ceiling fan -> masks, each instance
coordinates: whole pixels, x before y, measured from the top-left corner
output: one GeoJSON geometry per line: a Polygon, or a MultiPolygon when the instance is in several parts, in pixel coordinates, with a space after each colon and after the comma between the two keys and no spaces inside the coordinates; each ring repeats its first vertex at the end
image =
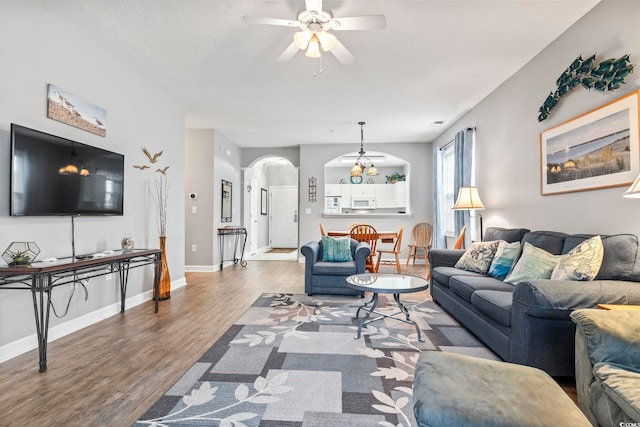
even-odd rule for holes
{"type": "Polygon", "coordinates": [[[345,65],[350,63],[355,59],[349,51],[330,31],[385,29],[386,25],[385,15],[373,15],[335,18],[331,11],[322,9],[322,0],[305,0],[306,8],[299,13],[296,20],[258,17],[254,16],[244,16],[243,20],[247,23],[279,26],[296,27],[302,30],[294,34],[294,40],[279,57],[278,62],[289,61],[300,50],[306,51],[305,55],[314,58],[320,57],[323,51],[330,51],[341,64],[345,65]]]}

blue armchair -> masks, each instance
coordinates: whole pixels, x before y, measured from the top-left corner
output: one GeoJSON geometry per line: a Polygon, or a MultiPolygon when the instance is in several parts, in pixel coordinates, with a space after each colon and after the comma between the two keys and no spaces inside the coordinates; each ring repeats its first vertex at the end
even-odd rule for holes
{"type": "Polygon", "coordinates": [[[315,293],[320,294],[355,295],[364,296],[363,292],[357,291],[347,286],[346,278],[352,275],[366,273],[365,262],[371,251],[369,244],[365,242],[361,242],[351,239],[350,246],[352,257],[354,261],[340,262],[328,262],[322,261],[323,254],[322,241],[313,241],[306,244],[301,247],[301,252],[305,257],[305,291],[309,296],[315,293]]]}

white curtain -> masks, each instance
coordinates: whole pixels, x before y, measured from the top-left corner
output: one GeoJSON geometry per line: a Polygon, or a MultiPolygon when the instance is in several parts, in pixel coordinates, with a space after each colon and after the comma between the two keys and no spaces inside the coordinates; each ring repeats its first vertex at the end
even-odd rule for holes
{"type": "Polygon", "coordinates": [[[443,184],[442,180],[443,176],[443,151],[442,147],[435,147],[433,156],[434,160],[434,214],[433,235],[432,248],[446,248],[446,241],[444,231],[444,222],[442,214],[444,197],[443,184]]]}

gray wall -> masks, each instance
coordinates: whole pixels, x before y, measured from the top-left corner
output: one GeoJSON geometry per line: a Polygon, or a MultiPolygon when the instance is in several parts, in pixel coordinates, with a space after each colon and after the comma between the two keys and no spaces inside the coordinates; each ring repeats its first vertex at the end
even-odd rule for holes
{"type": "Polygon", "coordinates": [[[598,60],[630,54],[631,61],[637,65],[640,58],[640,24],[640,2],[602,2],[444,133],[435,143],[440,146],[452,139],[455,131],[471,126],[477,126],[478,173],[476,182],[486,209],[483,213],[485,226],[507,226],[589,233],[629,233],[640,234],[640,223],[637,218],[640,211],[640,201],[621,197],[626,187],[544,196],[540,196],[540,159],[539,134],[543,131],[637,89],[640,85],[640,74],[637,70],[626,78],[627,84],[617,91],[604,94],[579,88],[564,96],[549,118],[540,124],[537,120],[538,109],[549,92],[555,89],[555,80],[579,54],[585,58],[594,53],[598,53],[598,60]]]}
{"type": "Polygon", "coordinates": [[[214,199],[218,197],[220,189],[218,185],[214,185],[214,170],[213,172],[215,131],[211,129],[186,130],[185,169],[185,257],[186,270],[191,271],[211,271],[214,261],[214,238],[215,234],[214,227],[214,199]],[[197,199],[188,198],[188,193],[197,193],[197,199]],[[192,252],[193,244],[197,245],[197,252],[192,252]],[[193,213],[193,207],[197,208],[197,213],[193,213]]]}
{"type": "Polygon", "coordinates": [[[397,230],[404,225],[405,235],[403,242],[403,255],[406,255],[406,248],[412,228],[418,222],[432,222],[433,201],[432,192],[433,170],[432,151],[431,144],[367,144],[366,150],[388,153],[407,161],[410,165],[410,178],[409,187],[411,199],[411,208],[412,216],[408,218],[368,218],[354,215],[342,218],[326,218],[322,216],[324,205],[324,165],[329,161],[339,156],[349,153],[349,146],[333,144],[315,145],[304,145],[300,147],[300,228],[299,241],[300,245],[313,240],[318,240],[320,236],[319,223],[323,224],[325,230],[335,229],[342,230],[346,229],[350,223],[364,220],[373,225],[379,230],[397,230]],[[318,202],[308,202],[308,181],[309,177],[315,177],[317,180],[318,202]],[[306,209],[310,209],[310,214],[306,213],[306,209]]]}
{"type": "MultiPolygon", "coordinates": [[[[168,173],[170,188],[167,217],[168,260],[173,287],[184,284],[184,111],[159,88],[151,86],[148,80],[134,73],[111,52],[106,51],[68,26],[54,25],[56,17],[27,2],[0,3],[0,56],[2,60],[0,115],[0,185],[0,250],[4,250],[12,241],[36,241],[42,251],[39,258],[71,256],[71,221],[69,217],[10,217],[8,204],[10,151],[9,129],[12,122],[125,155],[124,216],[106,217],[80,217],[75,220],[76,253],[87,253],[120,248],[120,239],[127,234],[133,236],[137,247],[159,248],[155,208],[145,188],[153,183],[155,171],[139,171],[131,166],[145,162],[142,145],[154,152],[163,151],[162,163],[170,166],[168,173]],[[51,83],[107,110],[107,137],[101,137],[47,118],[46,83],[51,83]]],[[[78,292],[72,297],[68,315],[60,319],[51,315],[50,340],[66,334],[118,312],[118,286],[114,276],[109,280],[104,277],[90,280],[88,301],[78,292]]],[[[31,294],[27,291],[2,291],[0,297],[0,361],[35,347],[35,328],[31,294]]],[[[128,289],[128,308],[151,298],[152,267],[131,270],[128,289]]],[[[54,289],[52,297],[55,307],[61,312],[71,294],[70,285],[54,289]]]]}

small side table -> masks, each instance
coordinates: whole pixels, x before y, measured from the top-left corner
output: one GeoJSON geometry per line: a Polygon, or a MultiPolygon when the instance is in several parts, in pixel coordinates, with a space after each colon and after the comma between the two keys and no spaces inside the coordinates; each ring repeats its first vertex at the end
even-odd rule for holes
{"type": "Polygon", "coordinates": [[[418,340],[422,342],[425,340],[421,337],[421,332],[415,321],[410,318],[409,311],[400,300],[400,294],[405,293],[414,293],[428,289],[429,282],[422,278],[414,276],[395,274],[374,274],[358,274],[350,276],[346,279],[348,287],[361,291],[374,293],[371,299],[359,307],[354,318],[358,320],[360,310],[364,310],[366,314],[359,323],[356,339],[360,339],[362,327],[372,322],[388,318],[413,325],[416,329],[418,340]],[[378,304],[378,293],[392,294],[399,309],[400,310],[390,314],[375,311],[378,304]],[[374,313],[380,316],[373,318],[369,317],[374,313]],[[404,315],[405,319],[394,317],[398,315],[404,315]]]}
{"type": "Polygon", "coordinates": [[[608,310],[627,310],[640,311],[640,305],[635,305],[615,304],[597,304],[597,307],[601,309],[608,310]]]}

